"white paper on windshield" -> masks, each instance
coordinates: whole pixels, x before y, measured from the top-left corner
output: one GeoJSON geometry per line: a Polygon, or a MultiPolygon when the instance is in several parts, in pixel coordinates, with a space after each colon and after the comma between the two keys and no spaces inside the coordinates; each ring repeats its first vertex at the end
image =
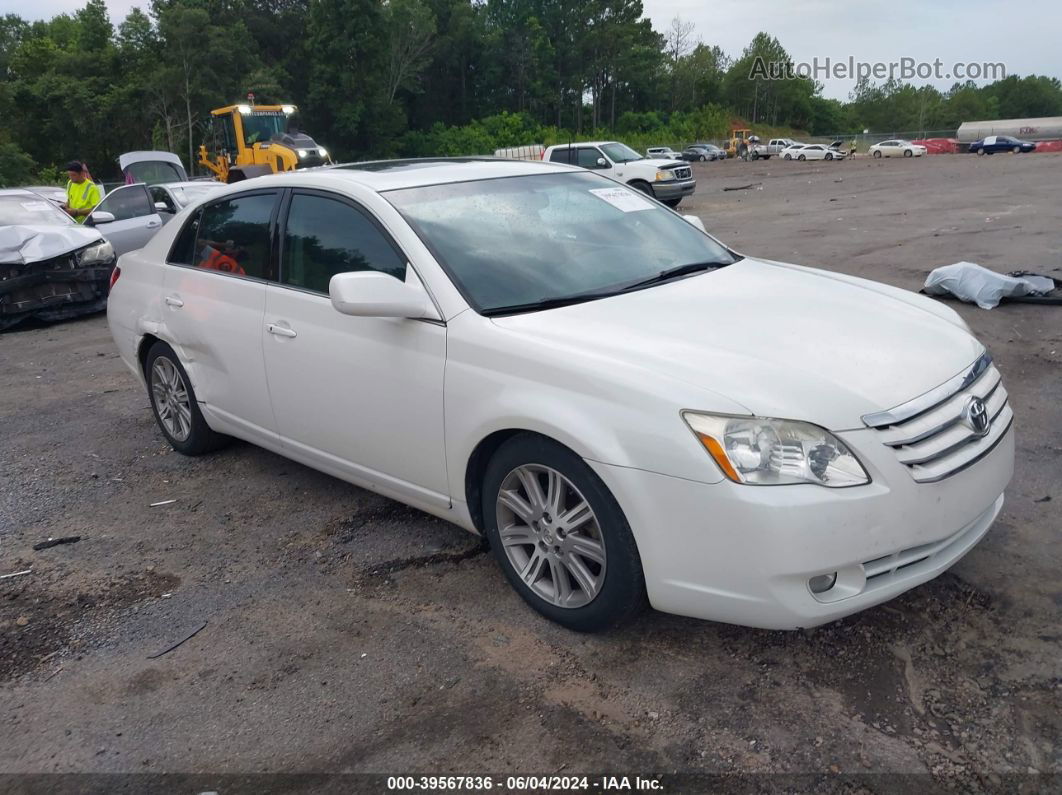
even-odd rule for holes
{"type": "Polygon", "coordinates": [[[590,189],[589,192],[625,213],[651,209],[655,206],[645,198],[630,190],[620,187],[615,188],[606,188],[590,189]]]}
{"type": "Polygon", "coordinates": [[[29,202],[22,202],[21,205],[25,210],[33,212],[46,212],[50,210],[48,203],[44,201],[31,201],[29,202]]]}

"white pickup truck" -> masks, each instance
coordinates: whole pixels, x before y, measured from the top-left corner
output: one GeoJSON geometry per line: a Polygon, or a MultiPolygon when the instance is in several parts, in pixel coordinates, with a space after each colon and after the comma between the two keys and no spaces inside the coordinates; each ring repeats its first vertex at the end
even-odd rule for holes
{"type": "Polygon", "coordinates": [[[676,207],[684,197],[694,193],[696,185],[690,165],[683,161],[668,159],[646,158],[624,144],[616,141],[574,143],[549,147],[543,154],[542,160],[570,164],[597,171],[654,197],[670,207],[676,207]]]}
{"type": "Polygon", "coordinates": [[[784,149],[797,143],[794,139],[784,138],[778,138],[772,139],[766,144],[758,143],[759,139],[754,136],[749,139],[747,147],[748,152],[747,156],[747,160],[768,159],[773,156],[779,156],[784,149]]]}

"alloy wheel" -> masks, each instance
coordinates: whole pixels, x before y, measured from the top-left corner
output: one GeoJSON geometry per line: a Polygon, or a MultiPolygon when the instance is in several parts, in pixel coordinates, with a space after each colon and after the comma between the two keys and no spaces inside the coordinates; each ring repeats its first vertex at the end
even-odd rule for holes
{"type": "Polygon", "coordinates": [[[191,433],[192,419],[189,391],[180,372],[174,363],[164,355],[155,359],[151,372],[151,392],[160,423],[171,437],[180,443],[186,441],[191,433]]]}
{"type": "Polygon", "coordinates": [[[606,572],[606,548],[600,525],[592,507],[571,481],[558,471],[544,465],[526,464],[513,469],[503,480],[497,497],[496,508],[498,531],[507,559],[526,586],[536,595],[550,604],[565,608],[577,608],[589,604],[601,590],[606,572]]]}

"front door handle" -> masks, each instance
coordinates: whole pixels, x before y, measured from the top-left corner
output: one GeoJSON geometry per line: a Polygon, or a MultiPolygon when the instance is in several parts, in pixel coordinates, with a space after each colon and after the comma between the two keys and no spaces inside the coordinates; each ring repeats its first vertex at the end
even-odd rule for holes
{"type": "Polygon", "coordinates": [[[268,332],[277,336],[289,338],[294,338],[298,335],[295,330],[288,327],[271,323],[266,326],[268,332]]]}
{"type": "Polygon", "coordinates": [[[161,226],[161,220],[150,220],[146,225],[147,228],[156,228],[161,226]]]}
{"type": "Polygon", "coordinates": [[[173,296],[166,296],[164,300],[167,305],[177,308],[184,307],[184,302],[180,298],[173,296]]]}

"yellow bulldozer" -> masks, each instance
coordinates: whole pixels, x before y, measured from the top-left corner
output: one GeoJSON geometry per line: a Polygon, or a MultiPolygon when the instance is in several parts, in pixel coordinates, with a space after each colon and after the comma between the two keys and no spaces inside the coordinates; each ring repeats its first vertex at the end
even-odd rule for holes
{"type": "Polygon", "coordinates": [[[258,176],[328,164],[332,162],[327,150],[319,145],[307,134],[298,130],[296,118],[297,108],[293,105],[255,105],[253,95],[248,95],[248,103],[231,105],[212,110],[209,131],[209,146],[205,143],[199,147],[199,163],[211,171],[219,181],[231,183],[258,176]]]}

